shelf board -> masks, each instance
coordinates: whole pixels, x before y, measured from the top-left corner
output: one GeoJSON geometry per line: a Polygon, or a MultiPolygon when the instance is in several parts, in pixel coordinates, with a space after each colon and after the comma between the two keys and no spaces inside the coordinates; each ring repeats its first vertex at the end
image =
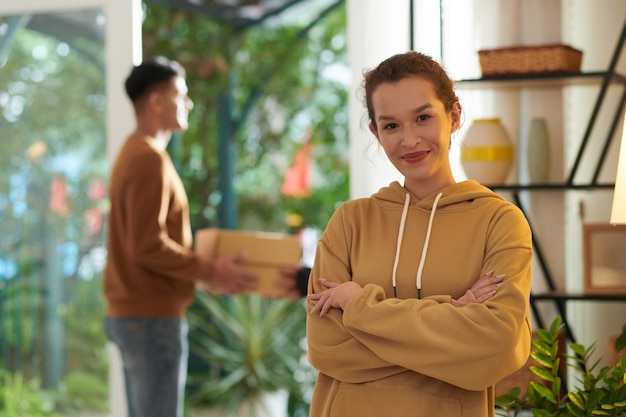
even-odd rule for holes
{"type": "Polygon", "coordinates": [[[605,72],[587,72],[585,73],[560,73],[538,74],[520,74],[481,78],[456,80],[454,85],[459,89],[480,89],[501,88],[560,87],[572,85],[599,85],[606,76],[610,77],[611,82],[617,83],[626,84],[626,77],[620,74],[612,74],[605,72]]]}
{"type": "Polygon", "coordinates": [[[599,294],[577,293],[572,293],[561,291],[554,291],[550,292],[537,294],[531,294],[531,300],[563,300],[598,301],[626,301],[626,293],[609,293],[599,294]]]}
{"type": "Polygon", "coordinates": [[[487,187],[495,191],[540,191],[542,190],[547,191],[564,190],[562,191],[573,190],[583,190],[606,189],[614,189],[615,185],[614,183],[602,184],[576,184],[554,183],[548,183],[546,184],[522,184],[484,185],[487,187]]]}

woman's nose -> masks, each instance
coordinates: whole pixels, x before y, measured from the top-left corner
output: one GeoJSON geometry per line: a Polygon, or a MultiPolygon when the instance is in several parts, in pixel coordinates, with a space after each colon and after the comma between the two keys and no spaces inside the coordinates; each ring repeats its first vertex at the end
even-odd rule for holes
{"type": "Polygon", "coordinates": [[[418,130],[418,129],[414,128],[411,128],[407,129],[403,137],[403,145],[409,147],[415,146],[416,144],[420,143],[422,139],[418,130]]]}

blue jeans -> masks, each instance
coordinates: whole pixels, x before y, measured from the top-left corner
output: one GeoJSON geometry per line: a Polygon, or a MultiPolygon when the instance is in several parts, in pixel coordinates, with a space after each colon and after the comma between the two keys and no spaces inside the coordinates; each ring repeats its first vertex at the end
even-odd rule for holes
{"type": "Polygon", "coordinates": [[[122,358],[128,408],[128,417],[183,417],[184,391],[187,374],[187,366],[189,350],[187,337],[188,327],[186,320],[174,318],[121,318],[107,317],[105,324],[106,332],[111,341],[118,346],[122,358]]]}

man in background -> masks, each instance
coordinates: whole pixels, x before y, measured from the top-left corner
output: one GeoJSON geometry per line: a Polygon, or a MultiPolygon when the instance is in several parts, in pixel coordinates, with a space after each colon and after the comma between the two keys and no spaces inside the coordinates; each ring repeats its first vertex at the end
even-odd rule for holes
{"type": "Polygon", "coordinates": [[[257,277],[246,272],[237,265],[242,255],[223,257],[213,262],[201,259],[192,250],[192,240],[186,192],[166,150],[173,131],[185,131],[188,126],[188,113],[193,107],[185,80],[185,71],[179,63],[159,57],[133,68],[125,83],[125,88],[135,110],[136,127],[126,140],[113,167],[110,182],[111,207],[108,227],[107,260],[104,283],[104,293],[107,303],[106,331],[110,339],[119,348],[123,364],[129,417],[182,417],[188,355],[186,309],[192,301],[196,286],[222,294],[236,294],[256,289],[257,277]]]}

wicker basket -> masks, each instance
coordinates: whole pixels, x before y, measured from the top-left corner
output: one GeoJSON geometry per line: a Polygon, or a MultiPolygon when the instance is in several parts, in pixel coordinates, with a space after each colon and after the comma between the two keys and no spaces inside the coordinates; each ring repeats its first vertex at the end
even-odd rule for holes
{"type": "Polygon", "coordinates": [[[582,51],[563,44],[546,44],[548,45],[525,46],[515,46],[478,51],[483,78],[511,75],[524,74],[569,73],[580,72],[582,57],[582,51]]]}

